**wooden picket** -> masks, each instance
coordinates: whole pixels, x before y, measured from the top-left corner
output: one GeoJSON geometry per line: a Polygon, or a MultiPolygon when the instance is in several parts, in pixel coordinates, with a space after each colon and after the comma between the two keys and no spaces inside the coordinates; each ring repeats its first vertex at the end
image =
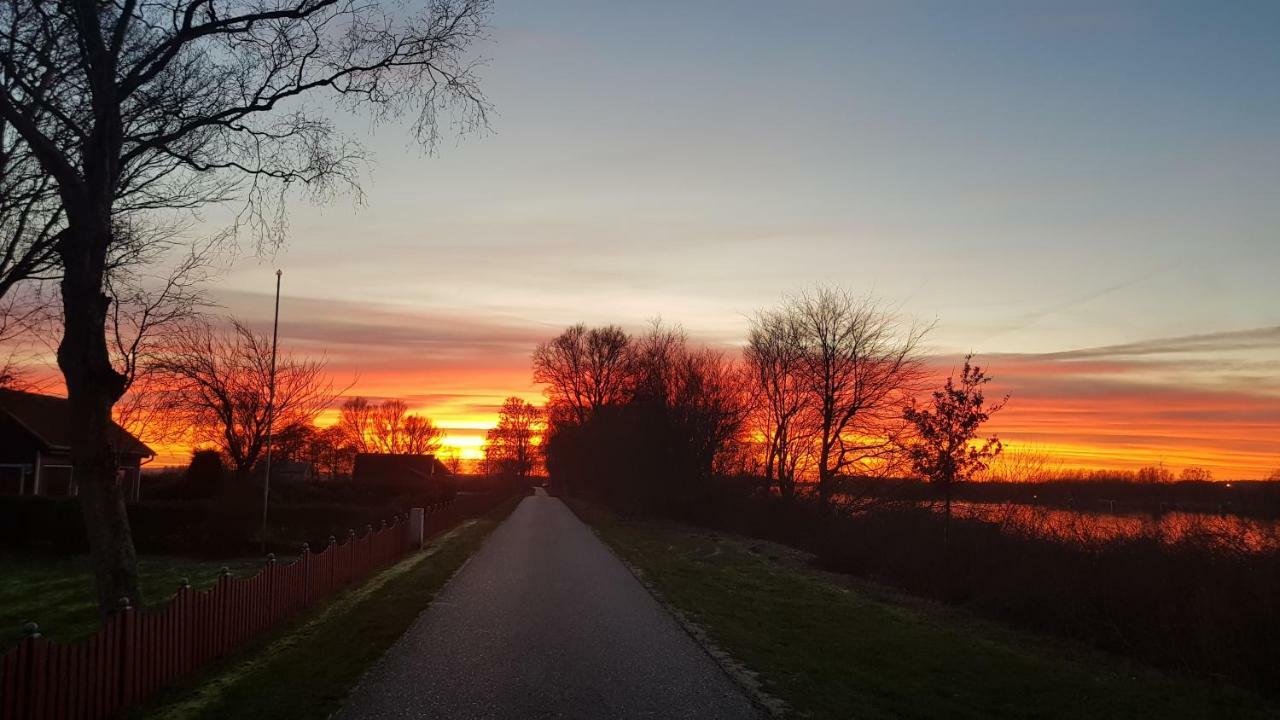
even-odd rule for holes
{"type": "MultiPolygon", "coordinates": [[[[279,565],[272,555],[257,576],[234,579],[225,569],[212,588],[198,591],[184,585],[167,605],[153,610],[135,610],[125,605],[91,637],[71,645],[56,643],[32,633],[0,658],[0,720],[96,720],[114,717],[168,685],[286,621],[311,604],[401,558],[411,547],[405,518],[399,517],[375,531],[370,525],[361,536],[351,530],[341,544],[332,536],[323,551],[314,554],[305,544],[297,561],[279,565]]],[[[426,508],[428,517],[437,518],[436,526],[452,524],[457,514],[453,500],[426,508]]]]}

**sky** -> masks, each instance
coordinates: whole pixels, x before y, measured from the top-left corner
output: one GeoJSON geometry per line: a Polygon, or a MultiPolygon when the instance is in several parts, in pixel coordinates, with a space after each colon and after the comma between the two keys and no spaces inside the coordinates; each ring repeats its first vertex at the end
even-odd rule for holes
{"type": "Polygon", "coordinates": [[[520,2],[497,0],[480,77],[494,109],[489,133],[447,134],[433,155],[422,152],[402,125],[340,115],[336,121],[372,154],[363,204],[344,197],[327,206],[295,205],[287,244],[268,258],[243,253],[214,291],[228,312],[264,325],[269,319],[275,267],[284,270],[281,344],[298,352],[321,353],[351,394],[403,398],[450,430],[450,441],[474,452],[504,396],[541,397],[528,371],[532,346],[575,321],[640,327],[654,316],[683,324],[697,340],[733,351],[743,340],[750,313],[819,283],[875,294],[903,314],[937,324],[927,343],[936,368],[946,373],[966,351],[976,353],[1012,400],[991,426],[1008,440],[1047,449],[1079,466],[1205,465],[1221,477],[1262,477],[1280,465],[1280,17],[1277,3],[1073,2],[520,2]]]}

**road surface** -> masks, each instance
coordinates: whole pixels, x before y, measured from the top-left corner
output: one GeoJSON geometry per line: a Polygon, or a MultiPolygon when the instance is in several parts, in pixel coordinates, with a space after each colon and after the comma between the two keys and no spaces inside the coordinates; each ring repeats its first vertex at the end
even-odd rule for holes
{"type": "Polygon", "coordinates": [[[541,495],[526,498],[362,681],[337,717],[343,720],[395,718],[608,718],[758,718],[758,713],[740,689],[683,630],[609,550],[560,500],[541,495]]]}

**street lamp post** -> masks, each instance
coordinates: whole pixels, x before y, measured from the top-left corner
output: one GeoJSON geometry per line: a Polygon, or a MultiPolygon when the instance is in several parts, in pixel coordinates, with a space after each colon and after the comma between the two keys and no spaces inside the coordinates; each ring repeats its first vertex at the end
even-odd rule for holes
{"type": "Polygon", "coordinates": [[[269,379],[269,393],[267,413],[267,428],[264,485],[263,493],[261,538],[262,552],[266,552],[267,536],[267,525],[272,449],[274,417],[274,405],[276,386],[276,366],[280,292],[282,271],[277,268],[276,275],[277,280],[276,287],[270,372],[269,379]]]}

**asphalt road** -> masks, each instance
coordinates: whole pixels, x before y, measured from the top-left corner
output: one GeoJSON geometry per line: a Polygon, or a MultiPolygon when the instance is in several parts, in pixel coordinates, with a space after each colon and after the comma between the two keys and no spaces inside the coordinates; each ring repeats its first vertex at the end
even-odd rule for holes
{"type": "Polygon", "coordinates": [[[526,498],[364,679],[337,717],[343,720],[382,718],[727,718],[758,718],[758,713],[740,690],[584,524],[560,500],[540,495],[526,498]]]}

